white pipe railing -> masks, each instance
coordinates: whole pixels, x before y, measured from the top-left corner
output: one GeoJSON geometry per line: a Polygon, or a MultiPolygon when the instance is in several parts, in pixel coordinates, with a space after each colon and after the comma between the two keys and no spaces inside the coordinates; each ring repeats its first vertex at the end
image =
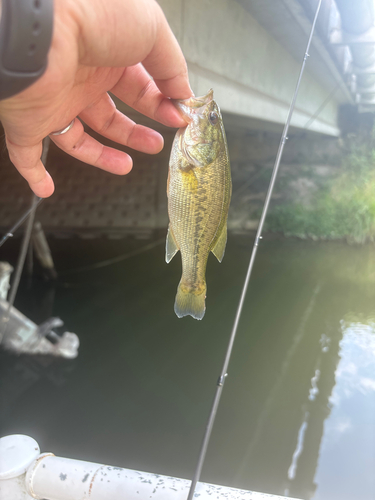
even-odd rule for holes
{"type": "MultiPolygon", "coordinates": [[[[26,436],[8,436],[0,440],[0,499],[13,500],[29,500],[33,499],[48,500],[186,500],[190,487],[191,481],[182,479],[76,460],[58,457],[49,453],[40,455],[38,445],[33,439],[26,436]]],[[[199,482],[196,489],[195,497],[200,500],[287,500],[282,497],[199,482]]]]}

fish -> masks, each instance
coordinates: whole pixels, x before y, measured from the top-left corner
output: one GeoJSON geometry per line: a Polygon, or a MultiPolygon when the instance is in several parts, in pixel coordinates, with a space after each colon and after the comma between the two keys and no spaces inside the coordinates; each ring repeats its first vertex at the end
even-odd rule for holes
{"type": "Polygon", "coordinates": [[[180,250],[182,263],[182,275],[178,287],[173,310],[179,318],[189,315],[198,320],[203,319],[206,308],[206,267],[209,254],[211,251],[221,263],[223,258],[227,240],[227,220],[232,188],[230,166],[226,136],[219,107],[213,97],[212,88],[205,96],[173,101],[175,106],[186,121],[187,126],[178,130],[174,139],[171,151],[167,187],[169,224],[166,242],[166,252],[165,259],[168,264],[180,250]]]}

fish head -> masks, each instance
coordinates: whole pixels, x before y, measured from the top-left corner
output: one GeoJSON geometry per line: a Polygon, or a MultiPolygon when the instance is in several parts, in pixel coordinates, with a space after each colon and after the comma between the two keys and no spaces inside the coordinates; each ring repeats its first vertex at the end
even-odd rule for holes
{"type": "Polygon", "coordinates": [[[188,123],[186,127],[179,130],[179,148],[189,164],[193,167],[201,168],[212,163],[226,146],[224,131],[220,110],[217,104],[213,98],[213,90],[211,89],[206,96],[198,97],[193,97],[183,100],[176,100],[173,102],[183,117],[188,123]]]}

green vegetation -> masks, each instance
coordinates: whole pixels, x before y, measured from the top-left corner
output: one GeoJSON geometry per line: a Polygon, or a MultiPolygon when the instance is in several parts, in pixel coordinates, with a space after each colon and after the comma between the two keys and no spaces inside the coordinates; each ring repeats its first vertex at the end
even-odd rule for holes
{"type": "Polygon", "coordinates": [[[295,236],[303,238],[324,239],[345,239],[349,242],[362,243],[369,241],[375,241],[375,130],[370,135],[360,140],[356,139],[351,142],[343,155],[338,175],[319,187],[310,206],[305,206],[301,203],[289,203],[273,208],[267,219],[267,230],[281,232],[288,236],[295,236]]]}

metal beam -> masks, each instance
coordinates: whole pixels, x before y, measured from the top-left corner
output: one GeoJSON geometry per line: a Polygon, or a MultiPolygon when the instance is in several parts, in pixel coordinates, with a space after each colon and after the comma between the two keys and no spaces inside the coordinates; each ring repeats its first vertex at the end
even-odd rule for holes
{"type": "Polygon", "coordinates": [[[369,30],[373,26],[374,20],[374,9],[372,0],[335,0],[338,8],[340,12],[342,28],[348,33],[360,35],[369,30]]]}
{"type": "Polygon", "coordinates": [[[358,94],[356,97],[356,101],[358,104],[369,105],[375,105],[375,96],[372,98],[363,98],[362,95],[358,94]]]}
{"type": "Polygon", "coordinates": [[[373,26],[363,33],[359,34],[353,34],[342,30],[336,29],[333,30],[330,35],[330,40],[331,44],[336,45],[350,45],[348,46],[357,45],[375,45],[375,27],[373,26]]]}
{"type": "Polygon", "coordinates": [[[362,114],[363,113],[374,113],[375,111],[375,105],[362,105],[362,104],[358,106],[358,112],[362,114]]]}
{"type": "Polygon", "coordinates": [[[356,91],[357,93],[362,94],[375,94],[375,84],[372,84],[367,87],[359,86],[357,86],[356,91]]]}
{"type": "Polygon", "coordinates": [[[375,63],[373,63],[368,66],[364,67],[361,67],[353,64],[349,72],[351,72],[357,75],[362,75],[375,74],[375,63]]]}

